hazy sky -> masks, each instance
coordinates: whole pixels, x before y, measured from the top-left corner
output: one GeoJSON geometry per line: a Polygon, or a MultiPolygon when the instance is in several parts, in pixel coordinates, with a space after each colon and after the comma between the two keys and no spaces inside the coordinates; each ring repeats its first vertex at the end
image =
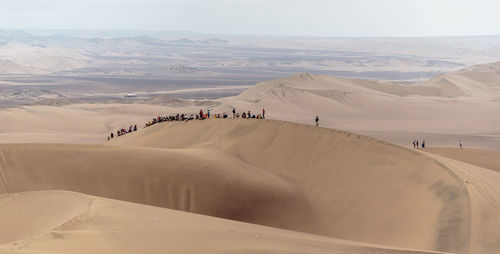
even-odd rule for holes
{"type": "Polygon", "coordinates": [[[205,33],[242,34],[256,34],[322,36],[438,36],[461,35],[500,35],[500,1],[496,0],[0,0],[0,29],[134,29],[157,30],[186,30],[205,33]]]}

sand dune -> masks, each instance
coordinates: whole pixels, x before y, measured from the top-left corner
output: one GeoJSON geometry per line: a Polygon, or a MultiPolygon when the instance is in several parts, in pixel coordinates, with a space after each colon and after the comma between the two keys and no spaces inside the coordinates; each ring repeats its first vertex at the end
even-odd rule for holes
{"type": "Polygon", "coordinates": [[[444,135],[447,141],[464,136],[466,144],[498,146],[500,120],[492,117],[500,112],[496,82],[497,69],[494,64],[438,77],[425,83],[406,86],[382,82],[339,78],[303,73],[288,78],[259,83],[238,96],[178,108],[148,105],[71,105],[62,107],[32,106],[0,111],[0,119],[7,124],[0,129],[2,141],[10,140],[18,144],[0,144],[0,194],[0,210],[0,252],[11,253],[123,252],[128,253],[165,251],[166,243],[174,251],[185,253],[256,252],[313,253],[419,253],[415,251],[390,249],[400,248],[459,253],[496,253],[500,241],[499,200],[498,153],[475,150],[431,149],[421,150],[407,149],[376,139],[348,132],[310,126],[315,116],[320,115],[320,126],[369,133],[408,145],[413,138],[425,139],[430,146],[435,146],[444,135]],[[101,142],[111,130],[136,123],[140,126],[153,116],[181,112],[196,112],[200,107],[211,108],[212,112],[251,111],[257,114],[266,107],[267,117],[276,120],[214,119],[199,121],[162,123],[115,139],[105,144],[80,144],[101,142]],[[79,143],[75,144],[44,144],[39,142],[79,143]],[[474,71],[486,73],[476,77],[474,71]]]}
{"type": "Polygon", "coordinates": [[[500,172],[500,151],[485,150],[479,149],[461,148],[444,148],[434,148],[426,149],[426,151],[431,153],[440,155],[456,160],[479,166],[488,169],[500,172]]]}
{"type": "Polygon", "coordinates": [[[56,189],[73,191],[258,224],[346,239],[405,248],[446,251],[463,253],[468,249],[469,215],[469,198],[463,183],[439,164],[419,154],[367,137],[327,129],[276,121],[236,120],[212,120],[161,124],[121,137],[106,145],[67,145],[21,144],[1,145],[3,186],[4,193],[56,189]]]}
{"type": "MultiPolygon", "coordinates": [[[[470,244],[469,253],[496,253],[500,250],[498,243],[500,239],[500,224],[498,219],[500,216],[500,211],[499,207],[500,201],[500,175],[498,172],[478,166],[455,160],[439,155],[432,154],[425,152],[426,155],[439,161],[461,179],[466,185],[467,190],[471,198],[471,211],[470,244]]],[[[488,158],[484,154],[476,151],[472,151],[470,156],[465,156],[466,160],[473,160],[479,158],[488,158]]],[[[480,164],[487,165],[498,159],[496,158],[490,158],[480,164]]],[[[444,151],[453,157],[457,154],[452,151],[444,151]]],[[[443,151],[433,150],[440,153],[443,151]]]]}
{"type": "Polygon", "coordinates": [[[175,112],[179,109],[156,105],[116,104],[76,104],[78,105],[56,106],[27,106],[2,110],[0,112],[0,121],[7,124],[0,126],[0,143],[88,143],[99,144],[105,141],[110,132],[123,127],[127,127],[132,124],[137,124],[141,127],[152,118],[159,115],[163,115],[167,112],[175,112]]]}
{"type": "Polygon", "coordinates": [[[133,104],[124,105],[116,104],[101,105],[95,104],[70,105],[61,107],[33,106],[0,111],[0,120],[11,124],[0,127],[0,141],[4,143],[32,142],[87,143],[101,143],[111,131],[136,123],[141,126],[151,118],[160,115],[176,114],[180,112],[193,113],[210,108],[213,112],[230,113],[234,106],[239,112],[250,110],[254,113],[260,113],[265,107],[268,118],[308,124],[312,124],[316,115],[320,116],[320,126],[369,135],[400,145],[409,146],[413,139],[424,139],[432,146],[454,146],[461,138],[471,147],[494,149],[500,149],[500,120],[491,116],[500,114],[500,94],[493,84],[500,76],[494,67],[498,64],[492,64],[472,67],[461,71],[438,77],[424,83],[407,85],[366,80],[338,78],[303,73],[287,78],[262,82],[250,88],[238,96],[200,103],[181,103],[167,107],[133,104]]]}
{"type": "Polygon", "coordinates": [[[395,253],[414,254],[431,252],[404,250],[312,235],[203,216],[171,210],[106,199],[69,192],[55,191],[44,191],[5,195],[0,195],[0,207],[3,211],[0,230],[0,252],[9,254],[22,253],[165,253],[165,251],[179,253],[341,253],[373,253],[388,254],[395,253]],[[6,229],[23,229],[22,235],[14,233],[5,238],[6,229]],[[27,231],[32,238],[25,240],[27,231]],[[33,207],[37,207],[36,213],[32,212],[33,207]],[[43,216],[44,220],[39,220],[43,216]]]}
{"type": "Polygon", "coordinates": [[[488,69],[488,65],[475,67],[490,70],[478,75],[466,70],[437,77],[423,83],[408,85],[386,83],[375,81],[337,78],[327,76],[302,73],[289,78],[273,80],[260,83],[237,96],[221,99],[222,105],[216,109],[228,112],[234,107],[238,110],[248,110],[259,113],[265,107],[268,118],[311,124],[316,115],[320,116],[320,122],[322,126],[370,135],[395,143],[406,146],[410,145],[413,139],[425,139],[435,146],[451,146],[467,136],[467,142],[476,147],[499,149],[500,121],[490,116],[500,114],[500,93],[494,82],[489,83],[485,81],[500,78],[500,72],[488,69]],[[469,77],[476,75],[483,77],[484,73],[484,79],[469,77]],[[452,139],[439,138],[444,136],[456,138],[452,139]]]}

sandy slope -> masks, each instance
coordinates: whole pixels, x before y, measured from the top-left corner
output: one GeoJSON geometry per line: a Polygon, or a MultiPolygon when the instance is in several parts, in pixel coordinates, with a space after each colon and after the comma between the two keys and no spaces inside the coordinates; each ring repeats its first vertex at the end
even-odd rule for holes
{"type": "MultiPolygon", "coordinates": [[[[224,103],[217,110],[229,112],[233,107],[240,111],[250,110],[259,114],[264,107],[269,118],[310,124],[314,124],[314,118],[318,114],[322,126],[370,135],[398,144],[408,146],[413,139],[424,139],[433,146],[447,146],[456,145],[461,138],[472,147],[500,149],[500,120],[491,116],[500,114],[500,90],[496,82],[500,77],[500,70],[484,65],[441,76],[424,83],[409,85],[393,84],[374,81],[336,78],[322,75],[298,74],[293,77],[262,82],[235,97],[220,99],[224,103]]],[[[490,66],[498,66],[497,63],[490,66]]]]}
{"type": "Polygon", "coordinates": [[[0,195],[0,207],[3,211],[0,230],[0,253],[19,253],[173,253],[347,253],[402,253],[413,254],[430,252],[403,250],[335,239],[220,219],[165,209],[106,199],[69,192],[55,191],[44,191],[5,195],[0,195]],[[33,212],[33,207],[37,207],[36,213],[33,212]]]}
{"type": "MultiPolygon", "coordinates": [[[[426,150],[436,154],[402,148],[379,140],[351,133],[287,122],[264,120],[211,120],[164,123],[113,140],[105,145],[59,144],[0,144],[0,193],[28,192],[0,196],[0,250],[9,253],[66,253],[75,250],[85,252],[165,252],[165,243],[175,252],[238,252],[245,253],[282,251],[286,253],[344,253],[393,253],[390,249],[366,248],[367,244],[352,243],[326,238],[331,237],[404,248],[469,253],[496,253],[500,245],[500,176],[497,171],[497,153],[465,149],[460,151],[441,149],[426,150]],[[292,232],[172,211],[167,208],[296,231],[292,232]],[[156,206],[156,208],[65,192],[53,192],[49,190],[64,190],[156,206]],[[242,233],[230,238],[240,227],[242,233]],[[270,237],[260,242],[262,234],[270,237]],[[461,160],[457,161],[438,154],[461,160]]],[[[465,70],[409,87],[372,81],[341,79],[323,76],[300,74],[289,78],[260,83],[238,96],[222,99],[213,112],[228,112],[233,108],[258,112],[265,107],[269,118],[312,124],[315,115],[320,115],[322,126],[371,133],[407,145],[414,138],[425,139],[430,146],[460,138],[468,145],[498,148],[500,119],[492,117],[500,113],[496,83],[498,71],[494,65],[465,70]]],[[[2,140],[16,142],[62,142],[99,143],[111,130],[134,123],[141,125],[151,117],[176,112],[193,112],[199,108],[173,108],[143,105],[112,105],[74,105],[62,107],[35,106],[0,111],[2,140]]]]}
{"type": "Polygon", "coordinates": [[[265,107],[268,118],[308,124],[312,124],[316,115],[320,117],[320,126],[349,131],[379,138],[400,145],[409,146],[414,139],[426,139],[428,146],[455,146],[461,138],[470,147],[486,148],[500,150],[500,119],[492,116],[500,114],[500,89],[497,82],[500,78],[499,63],[476,66],[456,72],[440,76],[423,83],[407,85],[366,80],[338,78],[303,73],[287,78],[263,82],[253,86],[238,96],[225,98],[213,102],[207,101],[197,106],[193,103],[174,105],[167,107],[137,104],[122,105],[116,104],[100,105],[94,104],[71,105],[62,107],[34,106],[0,111],[0,121],[10,123],[0,127],[0,143],[35,142],[84,143],[101,143],[111,131],[137,123],[140,127],[153,116],[180,113],[193,113],[211,108],[214,113],[230,113],[234,106],[239,112],[251,110],[254,114],[260,113],[265,107]]]}
{"type": "Polygon", "coordinates": [[[367,137],[328,129],[277,121],[259,120],[209,120],[160,124],[141,131],[121,137],[106,145],[79,145],[13,144],[0,146],[3,192],[61,189],[169,208],[264,225],[340,238],[406,248],[465,253],[469,246],[469,197],[462,182],[441,165],[415,152],[367,137]]]}
{"type": "Polygon", "coordinates": [[[500,172],[500,151],[464,148],[463,149],[457,148],[444,148],[440,147],[438,148],[434,148],[426,149],[426,151],[432,153],[444,156],[453,159],[475,165],[495,171],[500,172]]]}
{"type": "Polygon", "coordinates": [[[141,127],[152,118],[159,115],[165,115],[165,112],[176,112],[180,109],[156,105],[116,104],[80,104],[57,107],[51,106],[27,106],[18,108],[6,109],[0,111],[0,122],[5,123],[0,126],[0,143],[88,143],[99,144],[105,141],[110,132],[123,127],[127,128],[132,124],[136,124],[141,127]]]}
{"type": "MultiPolygon", "coordinates": [[[[496,171],[452,159],[443,156],[425,152],[426,155],[437,160],[450,169],[466,183],[466,187],[471,199],[471,219],[470,244],[469,253],[498,253],[500,250],[500,173],[496,171]]],[[[468,150],[470,154],[459,158],[468,161],[475,161],[480,157],[483,161],[479,164],[486,165],[490,165],[498,160],[498,156],[490,157],[478,151],[468,150]]],[[[459,151],[450,151],[434,150],[435,153],[443,153],[455,157],[459,151]]]]}

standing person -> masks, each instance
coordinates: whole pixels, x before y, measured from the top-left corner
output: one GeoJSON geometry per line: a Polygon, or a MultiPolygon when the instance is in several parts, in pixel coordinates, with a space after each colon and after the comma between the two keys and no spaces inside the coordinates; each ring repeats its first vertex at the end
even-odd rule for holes
{"type": "Polygon", "coordinates": [[[236,118],[236,111],[234,107],[232,111],[233,115],[233,118],[236,118]]]}
{"type": "Polygon", "coordinates": [[[319,125],[319,116],[316,116],[315,120],[316,126],[317,128],[319,125]]]}
{"type": "Polygon", "coordinates": [[[262,118],[265,119],[265,110],[263,107],[262,112],[262,118]]]}
{"type": "Polygon", "coordinates": [[[413,143],[413,147],[416,148],[416,140],[414,138],[413,143]]]}
{"type": "Polygon", "coordinates": [[[461,148],[463,147],[463,143],[461,139],[459,142],[460,149],[461,148]]]}
{"type": "Polygon", "coordinates": [[[204,110],[200,109],[199,116],[200,120],[204,119],[203,118],[203,111],[204,110]]]}
{"type": "Polygon", "coordinates": [[[423,140],[422,143],[422,148],[425,148],[425,140],[423,140]]]}
{"type": "Polygon", "coordinates": [[[417,139],[416,141],[416,148],[420,147],[419,146],[419,143],[417,139]]]}
{"type": "Polygon", "coordinates": [[[207,112],[207,117],[209,120],[210,116],[210,109],[208,109],[207,112]]]}

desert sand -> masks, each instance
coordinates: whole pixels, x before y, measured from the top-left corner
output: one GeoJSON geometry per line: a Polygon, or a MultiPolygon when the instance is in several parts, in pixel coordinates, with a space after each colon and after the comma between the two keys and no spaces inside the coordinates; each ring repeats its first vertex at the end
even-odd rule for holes
{"type": "MultiPolygon", "coordinates": [[[[105,145],[19,144],[2,145],[2,188],[5,193],[13,193],[43,190],[66,190],[150,205],[313,234],[402,248],[444,251],[463,253],[469,248],[469,196],[463,183],[445,167],[415,152],[374,139],[354,134],[292,123],[266,120],[209,120],[188,122],[159,124],[141,131],[118,138],[105,145]]],[[[81,211],[81,204],[68,204],[71,211],[81,211]]]]}
{"type": "Polygon", "coordinates": [[[313,235],[221,219],[172,210],[101,198],[71,192],[57,191],[41,191],[16,194],[2,195],[0,201],[3,213],[2,228],[15,228],[19,231],[12,232],[9,238],[2,236],[0,248],[1,253],[163,253],[167,252],[184,253],[343,253],[403,253],[407,254],[434,253],[410,250],[404,250],[313,235]],[[4,243],[6,239],[17,240],[16,242],[4,243]],[[23,227],[18,226],[19,220],[23,220],[23,227]],[[37,207],[36,213],[31,209],[37,207]]]}
{"type": "Polygon", "coordinates": [[[191,102],[180,107],[137,104],[83,104],[60,106],[27,106],[0,111],[2,123],[0,151],[0,253],[163,253],[167,251],[183,253],[425,253],[438,252],[461,253],[495,253],[499,251],[500,233],[500,174],[498,170],[498,152],[473,149],[468,147],[499,148],[500,120],[490,116],[500,113],[498,63],[470,68],[411,85],[365,80],[339,78],[303,73],[287,78],[259,83],[237,96],[199,103],[191,102]],[[196,113],[200,108],[229,113],[233,107],[258,113],[265,107],[268,120],[214,119],[198,121],[162,123],[104,142],[110,131],[133,124],[140,126],[153,117],[181,112],[196,113]],[[460,138],[464,140],[467,147],[461,150],[449,148],[409,149],[413,138],[425,139],[430,146],[455,146],[460,138]],[[320,115],[320,127],[312,126],[315,115],[320,115]]]}

